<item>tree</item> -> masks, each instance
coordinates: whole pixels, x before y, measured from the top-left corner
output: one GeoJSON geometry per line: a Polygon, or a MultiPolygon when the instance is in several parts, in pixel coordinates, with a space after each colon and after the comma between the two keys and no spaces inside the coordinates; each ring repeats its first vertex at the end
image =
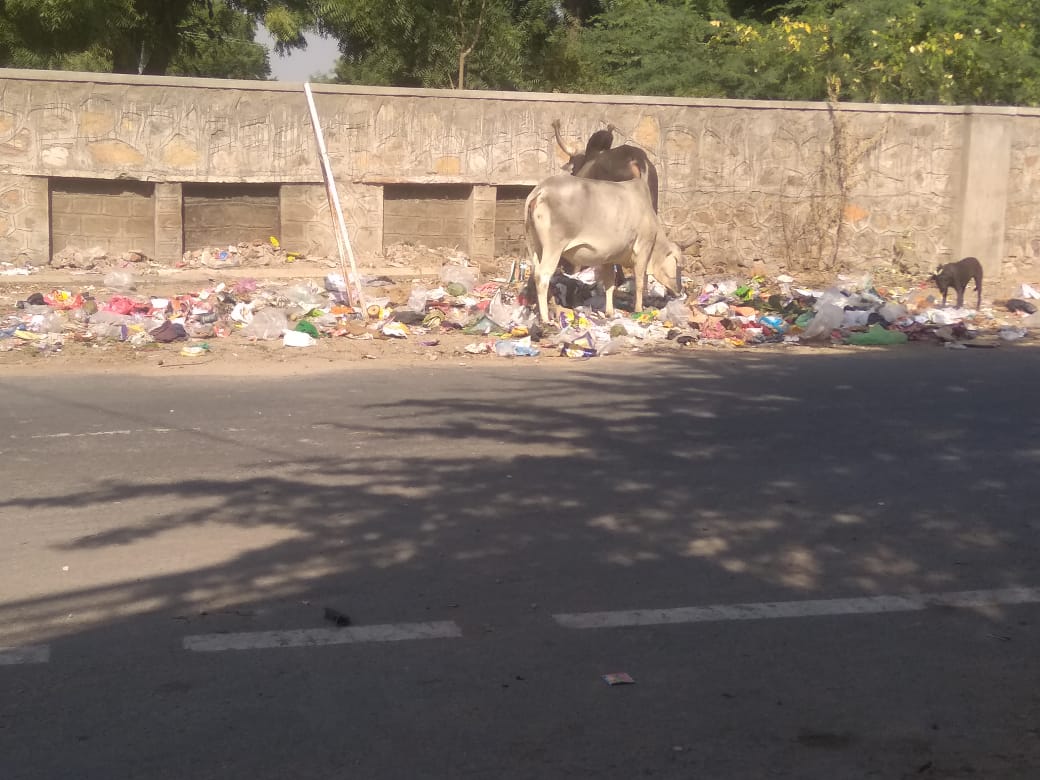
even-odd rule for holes
{"type": "Polygon", "coordinates": [[[467,0],[455,0],[457,27],[457,39],[459,49],[457,79],[455,86],[459,89],[464,89],[464,81],[466,60],[480,42],[481,33],[488,6],[489,0],[475,0],[471,3],[467,0]],[[471,6],[475,6],[475,15],[473,10],[471,6]]]}
{"type": "Polygon", "coordinates": [[[180,32],[180,45],[167,70],[169,75],[247,79],[268,79],[271,72],[269,57],[266,47],[255,41],[257,26],[255,19],[244,12],[232,9],[224,3],[217,1],[209,10],[197,7],[182,26],[180,32]]]}
{"type": "Polygon", "coordinates": [[[513,89],[551,89],[560,60],[555,56],[561,39],[556,36],[575,21],[565,9],[570,6],[583,13],[598,4],[591,2],[560,3],[553,0],[336,0],[325,7],[321,21],[323,28],[340,41],[342,56],[335,70],[339,81],[375,85],[431,87],[457,87],[461,85],[470,88],[513,89]]]}
{"type": "Polygon", "coordinates": [[[257,20],[263,20],[282,50],[304,45],[303,30],[317,22],[312,0],[6,0],[0,4],[0,65],[31,67],[67,67],[71,63],[123,73],[167,74],[175,60],[184,68],[218,69],[227,64],[235,73],[258,72],[257,55],[223,58],[211,48],[205,63],[197,59],[205,48],[199,35],[215,40],[243,40],[253,32],[257,20]]]}
{"type": "Polygon", "coordinates": [[[992,0],[986,4],[964,0],[860,0],[852,4],[802,3],[784,10],[799,10],[800,17],[783,14],[768,24],[733,22],[720,24],[708,47],[729,79],[719,84],[725,94],[733,97],[822,100],[828,98],[828,85],[838,85],[841,99],[874,102],[953,104],[1037,104],[1040,100],[1040,58],[1036,55],[1038,41],[1035,23],[1040,7],[1038,0],[992,0]]]}
{"type": "Polygon", "coordinates": [[[586,90],[614,93],[697,96],[714,93],[715,63],[708,55],[706,44],[715,31],[711,21],[729,17],[724,0],[613,0],[580,31],[580,59],[583,66],[577,70],[580,80],[576,85],[586,90]]]}

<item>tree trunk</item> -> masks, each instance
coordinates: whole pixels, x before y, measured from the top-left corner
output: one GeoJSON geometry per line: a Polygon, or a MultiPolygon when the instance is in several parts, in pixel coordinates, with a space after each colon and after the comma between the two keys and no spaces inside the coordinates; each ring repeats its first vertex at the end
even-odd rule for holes
{"type": "Polygon", "coordinates": [[[181,25],[188,16],[194,0],[136,0],[135,4],[142,13],[140,25],[115,39],[112,44],[113,58],[113,72],[120,73],[155,75],[164,75],[181,44],[181,25]]]}

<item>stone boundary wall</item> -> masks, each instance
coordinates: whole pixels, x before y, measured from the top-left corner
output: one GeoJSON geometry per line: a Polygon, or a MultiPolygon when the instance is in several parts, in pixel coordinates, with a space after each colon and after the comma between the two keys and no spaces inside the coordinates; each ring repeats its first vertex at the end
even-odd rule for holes
{"type": "MultiPolygon", "coordinates": [[[[360,256],[378,254],[383,246],[385,185],[457,184],[469,187],[465,246],[476,260],[495,253],[496,188],[528,187],[559,171],[565,157],[554,142],[551,123],[559,117],[566,141],[577,146],[608,122],[616,125],[615,142],[641,145],[660,169],[662,215],[676,238],[701,237],[700,271],[735,270],[760,263],[790,270],[862,269],[892,263],[918,272],[942,260],[973,254],[982,260],[989,276],[1032,271],[1040,246],[1040,109],[838,104],[376,88],[339,85],[312,85],[355,250],[360,256]]],[[[0,70],[0,260],[22,252],[43,263],[51,253],[49,183],[54,178],[124,179],[155,182],[154,243],[159,259],[174,260],[184,248],[181,185],[199,182],[280,184],[281,240],[309,253],[335,253],[335,243],[305,96],[299,84],[0,70]]]]}

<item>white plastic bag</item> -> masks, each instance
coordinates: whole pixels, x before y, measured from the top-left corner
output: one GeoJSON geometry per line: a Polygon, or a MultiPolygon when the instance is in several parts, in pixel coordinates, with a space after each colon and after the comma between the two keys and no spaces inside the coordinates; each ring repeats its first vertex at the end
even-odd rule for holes
{"type": "Polygon", "coordinates": [[[131,291],[137,288],[132,274],[127,271],[112,271],[105,276],[103,280],[104,286],[117,291],[131,291]]]}
{"type": "Polygon", "coordinates": [[[502,299],[502,294],[500,290],[495,295],[489,305],[487,314],[492,321],[503,328],[508,328],[513,325],[519,324],[524,320],[523,311],[523,307],[504,303],[502,299]]]}
{"type": "Polygon", "coordinates": [[[440,278],[445,285],[456,283],[460,285],[468,292],[476,285],[479,277],[477,268],[470,266],[444,265],[441,270],[440,278]]]}
{"type": "Polygon", "coordinates": [[[833,330],[841,326],[844,318],[844,307],[848,299],[839,289],[831,288],[823,293],[814,306],[815,315],[809,323],[801,337],[803,339],[811,339],[828,334],[833,330]]]}
{"type": "Polygon", "coordinates": [[[685,327],[688,323],[691,316],[691,312],[689,307],[684,300],[676,299],[672,299],[666,305],[662,313],[661,318],[666,321],[671,322],[678,327],[685,327]]]}
{"type": "Polygon", "coordinates": [[[283,310],[272,308],[265,308],[255,313],[251,321],[242,330],[243,335],[249,338],[261,340],[273,340],[279,338],[287,328],[288,322],[287,316],[283,310]]]}
{"type": "Polygon", "coordinates": [[[325,293],[312,283],[308,282],[291,286],[284,291],[285,297],[294,304],[308,311],[315,308],[319,308],[325,304],[325,293]]]}
{"type": "Polygon", "coordinates": [[[420,312],[424,312],[429,298],[429,291],[421,285],[416,285],[412,290],[406,303],[405,308],[411,311],[420,312]]]}
{"type": "Polygon", "coordinates": [[[893,323],[907,316],[909,311],[906,306],[902,304],[893,302],[888,302],[879,308],[879,314],[885,322],[893,323]]]}
{"type": "Polygon", "coordinates": [[[298,331],[289,330],[285,330],[283,334],[283,345],[287,347],[307,347],[315,345],[317,341],[307,333],[298,331]]]}

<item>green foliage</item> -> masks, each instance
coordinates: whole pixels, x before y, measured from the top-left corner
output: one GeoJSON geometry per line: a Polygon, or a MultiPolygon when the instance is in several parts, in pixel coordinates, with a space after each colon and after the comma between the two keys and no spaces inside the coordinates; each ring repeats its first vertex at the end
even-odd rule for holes
{"type": "Polygon", "coordinates": [[[1040,105],[1040,0],[849,0],[808,0],[779,5],[770,2],[690,0],[611,0],[591,22],[568,40],[569,69],[558,74],[563,88],[583,91],[792,100],[842,100],[905,103],[1040,105]]]}
{"type": "Polygon", "coordinates": [[[1040,0],[745,0],[0,0],[0,66],[63,68],[155,73],[263,78],[270,72],[265,52],[252,43],[256,23],[262,20],[275,37],[279,53],[304,45],[303,32],[312,28],[338,39],[343,53],[334,77],[351,83],[430,87],[457,87],[461,70],[466,88],[749,98],[923,103],[1040,105],[1040,0]]]}
{"type": "Polygon", "coordinates": [[[211,10],[200,7],[193,8],[192,14],[180,27],[180,45],[167,70],[169,75],[250,79],[267,79],[270,75],[270,64],[267,49],[254,40],[257,27],[256,21],[246,13],[232,9],[219,0],[214,2],[211,10]]]}
{"type": "Polygon", "coordinates": [[[710,20],[727,16],[725,3],[720,0],[674,0],[670,2],[656,2],[652,0],[612,0],[601,15],[595,18],[582,37],[584,61],[588,64],[589,82],[603,91],[653,95],[673,95],[696,96],[711,93],[715,64],[708,55],[706,43],[714,31],[710,20]]]}
{"type": "Polygon", "coordinates": [[[315,22],[311,0],[6,0],[0,3],[0,66],[83,69],[131,73],[164,74],[170,72],[232,77],[265,78],[270,71],[265,52],[252,44],[256,20],[271,16],[277,20],[275,35],[282,49],[303,45],[302,30],[315,22]]]}
{"type": "Polygon", "coordinates": [[[466,88],[521,89],[534,83],[527,62],[542,60],[554,3],[544,0],[523,3],[508,0],[339,0],[329,3],[322,16],[322,27],[339,39],[344,54],[336,68],[337,78],[342,82],[424,87],[457,87],[460,52],[465,54],[465,84],[466,88]]]}
{"type": "Polygon", "coordinates": [[[874,102],[951,104],[1013,104],[1036,105],[1040,99],[1040,58],[1036,57],[1038,0],[974,2],[967,0],[920,0],[910,3],[893,0],[861,0],[855,3],[799,5],[800,17],[782,15],[768,24],[734,22],[720,26],[710,45],[722,68],[734,78],[724,85],[725,94],[738,97],[827,100],[829,84],[843,100],[874,102]]]}

